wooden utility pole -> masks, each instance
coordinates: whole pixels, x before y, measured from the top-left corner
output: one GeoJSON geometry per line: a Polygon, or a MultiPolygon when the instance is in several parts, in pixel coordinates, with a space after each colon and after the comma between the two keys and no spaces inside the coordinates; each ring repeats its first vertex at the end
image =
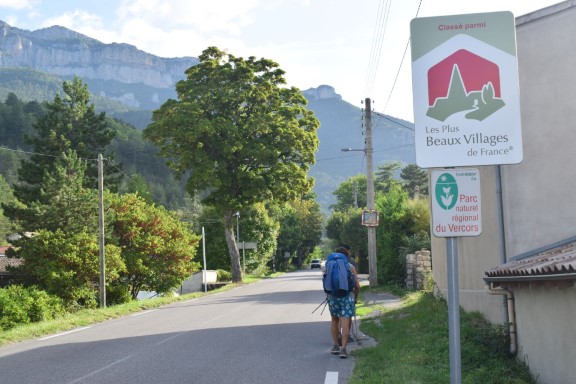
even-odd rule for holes
{"type": "MultiPolygon", "coordinates": [[[[373,160],[372,128],[371,115],[371,98],[365,98],[365,123],[366,127],[365,132],[366,139],[365,144],[365,152],[367,164],[367,210],[374,211],[374,183],[373,160]]],[[[376,287],[378,283],[377,280],[377,267],[376,244],[376,226],[367,226],[368,242],[369,279],[369,287],[376,287]]]]}
{"type": "Polygon", "coordinates": [[[104,228],[104,214],[103,191],[103,159],[102,154],[98,154],[98,185],[99,207],[99,242],[100,276],[99,283],[100,303],[100,307],[105,309],[106,305],[105,267],[104,236],[105,231],[104,228]]]}

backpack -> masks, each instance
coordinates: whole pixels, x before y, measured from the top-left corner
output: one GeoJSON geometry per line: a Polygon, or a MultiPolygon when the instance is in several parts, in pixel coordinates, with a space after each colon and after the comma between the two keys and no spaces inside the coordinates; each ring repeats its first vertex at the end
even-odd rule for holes
{"type": "Polygon", "coordinates": [[[344,297],[354,290],[355,286],[355,279],[350,267],[347,257],[343,254],[339,253],[333,253],[327,257],[325,264],[326,271],[323,275],[323,286],[324,292],[337,298],[344,297]]]}

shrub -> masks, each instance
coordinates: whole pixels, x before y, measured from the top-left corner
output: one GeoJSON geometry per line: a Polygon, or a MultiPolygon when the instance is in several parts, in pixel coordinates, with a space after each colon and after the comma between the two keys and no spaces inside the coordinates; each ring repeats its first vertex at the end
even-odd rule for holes
{"type": "Polygon", "coordinates": [[[217,272],[217,281],[220,282],[224,282],[231,281],[232,279],[232,273],[224,270],[218,269],[217,272]]]}
{"type": "Polygon", "coordinates": [[[19,325],[55,318],[65,313],[62,303],[60,299],[34,287],[25,287],[18,285],[13,285],[0,290],[0,330],[7,330],[19,325]]]}

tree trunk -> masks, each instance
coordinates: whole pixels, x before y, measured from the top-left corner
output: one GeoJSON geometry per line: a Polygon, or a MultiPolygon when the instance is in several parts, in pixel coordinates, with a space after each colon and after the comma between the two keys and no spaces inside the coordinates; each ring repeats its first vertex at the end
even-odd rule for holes
{"type": "Polygon", "coordinates": [[[231,210],[224,213],[224,220],[225,234],[230,256],[231,264],[232,281],[235,283],[242,283],[243,279],[240,261],[240,257],[236,241],[232,227],[232,218],[233,214],[231,210]]]}

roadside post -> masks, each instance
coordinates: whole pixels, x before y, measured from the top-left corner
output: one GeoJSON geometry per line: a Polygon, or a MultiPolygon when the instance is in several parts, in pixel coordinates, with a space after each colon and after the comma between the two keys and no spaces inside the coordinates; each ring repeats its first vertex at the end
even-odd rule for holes
{"type": "Polygon", "coordinates": [[[434,237],[446,237],[447,259],[447,274],[451,384],[461,384],[461,370],[458,265],[458,238],[469,236],[480,236],[482,231],[480,171],[475,168],[458,169],[454,167],[511,164],[521,163],[523,156],[521,129],[519,87],[514,15],[508,11],[412,19],[410,27],[411,33],[412,72],[416,163],[423,168],[444,168],[430,172],[432,189],[431,210],[434,237]]]}

